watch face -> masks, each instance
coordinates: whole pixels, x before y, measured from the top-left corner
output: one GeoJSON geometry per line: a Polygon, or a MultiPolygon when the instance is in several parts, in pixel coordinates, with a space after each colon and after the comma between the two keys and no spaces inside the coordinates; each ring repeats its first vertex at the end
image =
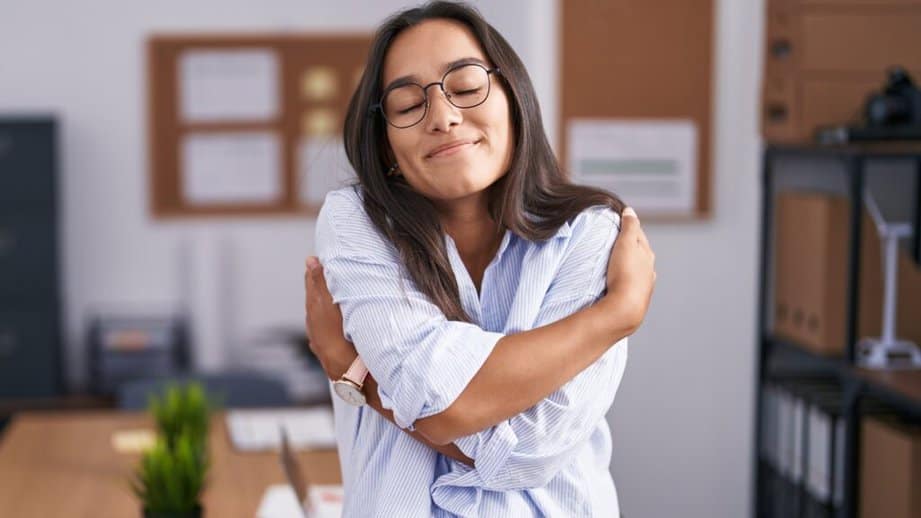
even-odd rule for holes
{"type": "Polygon", "coordinates": [[[334,389],[337,395],[350,404],[356,406],[361,406],[365,404],[366,400],[364,395],[359,388],[350,383],[343,381],[338,381],[334,383],[334,389]]]}

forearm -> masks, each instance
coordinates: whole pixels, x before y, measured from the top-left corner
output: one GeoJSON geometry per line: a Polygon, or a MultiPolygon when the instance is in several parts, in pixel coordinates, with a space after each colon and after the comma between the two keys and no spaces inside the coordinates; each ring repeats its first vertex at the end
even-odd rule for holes
{"type": "MultiPolygon", "coordinates": [[[[442,445],[432,443],[427,438],[417,431],[404,430],[403,431],[411,436],[418,441],[426,445],[444,455],[473,467],[474,461],[462,453],[460,449],[454,444],[450,443],[442,445]]],[[[394,422],[393,415],[391,411],[384,408],[379,397],[377,383],[369,373],[365,381],[363,391],[366,396],[367,405],[392,422],[394,422]]]]}
{"type": "MultiPolygon", "coordinates": [[[[415,421],[413,436],[444,454],[461,461],[467,459],[451,444],[458,438],[478,432],[524,412],[564,385],[602,356],[612,344],[632,334],[639,322],[631,306],[607,294],[593,305],[576,312],[551,324],[505,337],[499,340],[484,364],[453,404],[443,412],[415,421]],[[441,445],[449,449],[442,452],[441,445]]],[[[346,347],[330,349],[336,353],[325,358],[324,368],[332,380],[339,379],[358,354],[350,344],[346,347]]],[[[372,408],[394,423],[393,413],[381,407],[376,382],[369,377],[370,385],[366,384],[364,391],[372,408]]]]}
{"type": "Polygon", "coordinates": [[[481,368],[455,402],[443,413],[417,420],[415,428],[435,444],[452,443],[456,438],[475,433],[519,414],[538,403],[572,379],[602,356],[612,344],[632,334],[638,322],[631,307],[609,296],[605,296],[596,303],[554,323],[502,338],[481,368]]]}

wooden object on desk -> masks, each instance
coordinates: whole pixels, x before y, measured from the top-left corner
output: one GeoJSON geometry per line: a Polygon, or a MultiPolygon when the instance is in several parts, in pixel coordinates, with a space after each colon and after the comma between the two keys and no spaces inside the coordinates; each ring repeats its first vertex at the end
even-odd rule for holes
{"type": "MultiPolygon", "coordinates": [[[[334,170],[312,171],[310,163],[303,167],[305,138],[338,138],[341,134],[347,105],[362,72],[370,44],[370,36],[363,34],[328,34],[324,35],[294,34],[260,35],[225,34],[221,35],[155,35],[147,43],[148,77],[148,166],[150,207],[154,218],[205,216],[278,215],[301,213],[317,214],[320,203],[302,201],[304,174],[335,174],[334,170]],[[235,138],[255,134],[278,138],[278,171],[253,171],[255,177],[259,174],[279,175],[280,192],[276,199],[204,201],[189,200],[184,193],[183,149],[185,141],[190,135],[197,139],[219,136],[235,138]],[[270,78],[279,91],[267,93],[276,101],[268,116],[231,116],[188,117],[190,100],[183,101],[182,92],[190,80],[182,77],[184,56],[205,56],[203,67],[207,68],[223,55],[233,59],[235,52],[245,59],[248,51],[250,56],[272,56],[276,75],[270,78]]],[[[244,77],[242,85],[251,85],[260,78],[244,77]]],[[[323,193],[311,193],[309,200],[322,200],[323,193]]],[[[215,97],[228,94],[216,87],[215,97]]]]}
{"type": "Polygon", "coordinates": [[[567,136],[570,123],[576,119],[613,119],[625,121],[664,121],[689,120],[695,125],[697,137],[695,202],[692,213],[665,213],[637,208],[645,220],[683,220],[709,217],[711,209],[711,160],[713,29],[715,14],[713,0],[677,1],[620,0],[616,2],[602,2],[594,0],[568,0],[560,3],[561,39],[559,157],[564,167],[569,164],[567,136]]]}
{"type": "MultiPolygon", "coordinates": [[[[128,485],[141,457],[137,454],[119,454],[112,448],[111,438],[114,431],[154,427],[151,419],[143,413],[101,412],[71,413],[19,413],[0,439],[0,508],[4,516],[31,517],[61,516],[95,518],[137,516],[141,513],[139,502],[128,485]]],[[[213,416],[210,438],[211,467],[203,498],[204,516],[223,517],[254,517],[266,488],[274,484],[285,484],[286,480],[277,453],[239,453],[230,444],[223,413],[213,416]]],[[[335,450],[297,452],[300,463],[310,481],[319,484],[341,484],[339,461],[335,450]]]]}
{"type": "Polygon", "coordinates": [[[59,397],[41,398],[8,398],[0,399],[0,417],[10,416],[20,412],[31,411],[79,411],[112,409],[115,405],[114,399],[110,397],[85,394],[76,394],[59,397]]]}

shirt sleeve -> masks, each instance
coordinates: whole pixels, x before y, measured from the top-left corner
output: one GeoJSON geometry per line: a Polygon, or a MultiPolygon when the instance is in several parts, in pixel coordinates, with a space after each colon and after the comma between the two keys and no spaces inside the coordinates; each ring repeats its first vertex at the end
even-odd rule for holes
{"type": "MultiPolygon", "coordinates": [[[[475,468],[458,465],[458,470],[439,479],[432,488],[436,492],[441,488],[450,492],[450,487],[476,487],[488,490],[517,490],[541,487],[550,482],[566,465],[573,462],[611,406],[625,367],[627,338],[608,350],[601,358],[562,387],[529,410],[495,426],[459,439],[455,443],[465,454],[475,460],[475,468]]],[[[619,230],[619,216],[611,210],[599,208],[587,209],[573,226],[573,245],[543,300],[534,328],[546,325],[565,317],[593,303],[603,294],[610,252],[619,230]]]]}
{"type": "Polygon", "coordinates": [[[379,386],[379,394],[384,407],[393,411],[394,419],[398,426],[412,430],[415,420],[443,412],[455,401],[481,367],[503,334],[485,331],[473,324],[447,320],[442,311],[418,290],[402,265],[396,248],[377,231],[364,209],[357,193],[348,188],[329,192],[317,220],[316,245],[329,291],[341,310],[345,337],[352,342],[379,386]]]}

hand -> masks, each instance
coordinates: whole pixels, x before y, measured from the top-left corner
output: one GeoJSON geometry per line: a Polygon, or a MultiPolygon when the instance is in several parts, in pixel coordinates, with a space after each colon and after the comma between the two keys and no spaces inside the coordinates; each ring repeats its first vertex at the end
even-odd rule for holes
{"type": "Polygon", "coordinates": [[[647,312],[656,280],[655,257],[634,210],[628,207],[623,212],[621,219],[621,228],[612,250],[607,272],[607,285],[608,295],[615,298],[620,306],[628,308],[633,331],[640,326],[647,312]]]}
{"type": "Polygon", "coordinates": [[[323,268],[316,257],[308,257],[306,264],[305,279],[305,309],[306,315],[305,322],[310,348],[321,364],[328,377],[332,380],[338,380],[346,371],[358,354],[353,344],[346,340],[343,331],[342,315],[338,305],[334,304],[323,274],[323,268]]]}

